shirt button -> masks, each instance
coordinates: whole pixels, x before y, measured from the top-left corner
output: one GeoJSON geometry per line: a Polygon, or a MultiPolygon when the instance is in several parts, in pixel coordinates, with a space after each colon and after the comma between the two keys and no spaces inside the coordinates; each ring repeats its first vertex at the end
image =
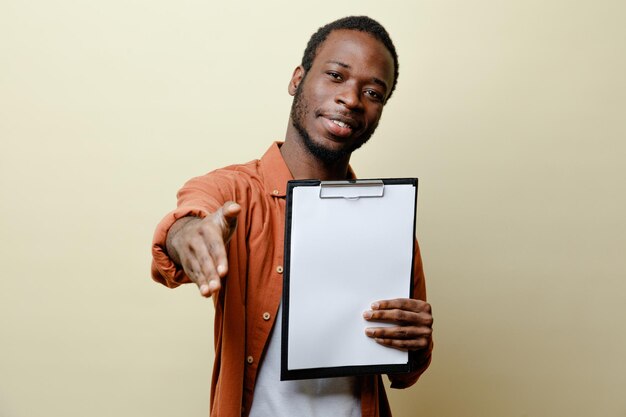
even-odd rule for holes
{"type": "Polygon", "coordinates": [[[280,274],[284,273],[283,272],[283,267],[279,265],[279,266],[276,267],[276,272],[280,274]]]}
{"type": "Polygon", "coordinates": [[[273,189],[273,194],[276,195],[280,194],[279,193],[279,191],[275,189],[274,191],[273,189]]]}
{"type": "Polygon", "coordinates": [[[253,356],[248,356],[247,359],[247,363],[249,364],[251,364],[255,361],[254,360],[253,356]]]}
{"type": "Polygon", "coordinates": [[[263,312],[263,318],[266,322],[267,321],[269,320],[271,316],[269,312],[265,312],[264,314],[263,312]]]}

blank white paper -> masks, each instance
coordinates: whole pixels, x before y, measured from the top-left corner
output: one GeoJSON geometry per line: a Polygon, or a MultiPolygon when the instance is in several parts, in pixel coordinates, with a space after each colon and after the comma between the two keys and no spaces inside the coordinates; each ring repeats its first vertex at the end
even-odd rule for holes
{"type": "Polygon", "coordinates": [[[289,279],[288,370],[345,366],[407,364],[409,353],[380,345],[365,335],[365,327],[383,326],[387,324],[369,322],[362,318],[363,312],[370,309],[371,303],[378,300],[410,297],[414,233],[415,199],[416,188],[410,184],[385,184],[384,198],[334,199],[320,199],[320,186],[302,186],[293,189],[289,279]]]}

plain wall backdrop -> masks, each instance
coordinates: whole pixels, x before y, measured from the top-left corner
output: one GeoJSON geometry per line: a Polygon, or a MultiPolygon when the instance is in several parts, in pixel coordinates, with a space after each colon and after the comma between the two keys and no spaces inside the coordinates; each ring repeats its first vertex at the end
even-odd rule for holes
{"type": "Polygon", "coordinates": [[[360,177],[419,176],[418,231],[435,319],[435,349],[432,367],[412,389],[389,392],[397,416],[460,417],[556,417],[626,417],[626,273],[625,170],[626,144],[626,3],[620,0],[576,1],[393,1],[239,2],[138,0],[84,1],[2,0],[0,10],[0,417],[163,417],[207,415],[212,359],[212,302],[201,298],[193,286],[170,290],[151,282],[149,275],[151,235],[156,224],[175,204],[175,193],[186,179],[225,165],[260,157],[271,141],[283,139],[291,101],[286,86],[310,35],[321,25],[348,14],[368,14],[386,26],[396,43],[400,61],[400,81],[371,142],[353,156],[353,166],[360,177]]]}

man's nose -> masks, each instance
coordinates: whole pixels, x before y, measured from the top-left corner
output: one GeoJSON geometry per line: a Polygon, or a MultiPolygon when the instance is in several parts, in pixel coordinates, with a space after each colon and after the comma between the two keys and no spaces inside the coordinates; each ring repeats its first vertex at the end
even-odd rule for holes
{"type": "Polygon", "coordinates": [[[362,110],[362,103],[361,98],[360,91],[357,87],[348,84],[344,84],[339,90],[336,95],[335,99],[336,103],[340,104],[347,108],[351,110],[362,110]]]}

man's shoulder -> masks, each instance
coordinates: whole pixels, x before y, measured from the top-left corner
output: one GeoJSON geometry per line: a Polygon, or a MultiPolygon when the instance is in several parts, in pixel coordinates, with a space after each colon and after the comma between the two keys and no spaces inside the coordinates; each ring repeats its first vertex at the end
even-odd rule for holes
{"type": "Polygon", "coordinates": [[[197,179],[202,179],[206,181],[211,181],[246,184],[260,178],[262,174],[259,165],[260,159],[255,159],[248,162],[229,165],[221,168],[215,169],[201,176],[197,177],[197,179]]]}
{"type": "Polygon", "coordinates": [[[271,192],[276,195],[275,190],[284,188],[291,175],[282,158],[278,145],[275,141],[261,158],[242,163],[234,164],[213,170],[205,174],[189,180],[186,186],[205,191],[218,190],[223,194],[228,191],[230,195],[233,191],[238,194],[244,191],[251,192],[271,192]]]}
{"type": "Polygon", "coordinates": [[[227,166],[210,171],[207,175],[227,175],[246,176],[259,175],[260,173],[259,164],[260,166],[260,159],[253,159],[253,160],[243,163],[232,164],[227,166]]]}

